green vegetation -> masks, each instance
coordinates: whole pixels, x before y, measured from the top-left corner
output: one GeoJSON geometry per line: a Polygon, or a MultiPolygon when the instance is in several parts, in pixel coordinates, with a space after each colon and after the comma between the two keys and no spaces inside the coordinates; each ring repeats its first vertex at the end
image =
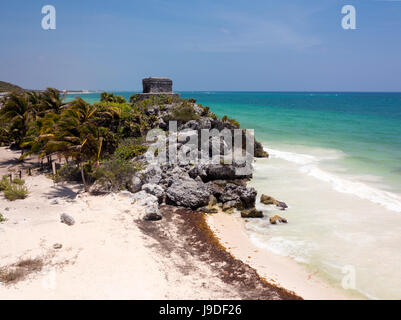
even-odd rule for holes
{"type": "Polygon", "coordinates": [[[11,201],[13,201],[19,199],[25,199],[28,195],[28,190],[26,186],[12,183],[3,191],[5,198],[11,201]]]}
{"type": "Polygon", "coordinates": [[[23,185],[25,184],[25,180],[17,178],[14,178],[12,182],[15,184],[19,185],[23,185]]]}
{"type": "Polygon", "coordinates": [[[148,149],[148,147],[140,143],[141,139],[126,139],[121,142],[119,146],[115,151],[114,156],[117,158],[124,160],[130,160],[145,153],[148,149]]]}
{"type": "MultiPolygon", "coordinates": [[[[100,102],[90,104],[78,97],[73,101],[66,103],[58,90],[51,88],[41,92],[12,92],[2,98],[3,106],[0,110],[0,144],[13,146],[21,149],[20,161],[31,155],[36,155],[40,158],[55,156],[66,161],[53,178],[57,181],[66,180],[81,181],[87,191],[90,183],[96,180],[100,183],[111,185],[113,189],[127,188],[131,182],[132,176],[139,168],[136,164],[132,163],[132,159],[145,153],[148,148],[143,140],[149,130],[158,126],[159,119],[154,113],[155,107],[162,111],[170,110],[167,116],[167,120],[176,120],[182,123],[201,118],[194,110],[195,99],[182,99],[176,96],[166,95],[159,95],[151,96],[147,99],[140,99],[138,95],[131,95],[129,104],[123,97],[110,93],[102,92],[100,102]]],[[[7,176],[0,181],[0,188],[8,199],[12,200],[26,197],[28,193],[23,181],[16,179],[11,185],[7,176]]],[[[207,107],[200,107],[203,115],[214,116],[207,107]]]]}
{"type": "Polygon", "coordinates": [[[8,175],[4,175],[0,181],[0,191],[3,191],[5,198],[11,201],[13,201],[19,199],[23,199],[27,197],[29,192],[27,188],[24,184],[26,182],[22,179],[17,178],[13,179],[12,183],[10,183],[10,179],[8,175]]]}
{"type": "Polygon", "coordinates": [[[224,122],[227,122],[233,125],[234,127],[239,128],[240,128],[240,125],[238,121],[232,118],[227,117],[229,116],[224,115],[222,118],[223,123],[224,122]]]}
{"type": "Polygon", "coordinates": [[[132,182],[132,178],[134,174],[138,171],[142,169],[140,166],[130,161],[113,156],[113,157],[103,162],[102,165],[96,168],[95,169],[92,175],[98,183],[104,186],[108,186],[110,190],[124,190],[128,188],[132,182]]]}
{"type": "Polygon", "coordinates": [[[99,101],[103,102],[120,103],[126,103],[126,101],[124,97],[120,96],[114,96],[114,94],[112,93],[102,92],[100,96],[101,100],[99,101]]]}
{"type": "Polygon", "coordinates": [[[0,191],[4,191],[8,186],[9,188],[10,182],[9,177],[5,175],[4,175],[0,181],[0,191]]]}
{"type": "Polygon", "coordinates": [[[178,122],[184,123],[189,121],[191,120],[195,120],[199,119],[199,117],[195,112],[192,106],[189,102],[185,101],[183,103],[175,107],[174,108],[170,117],[169,120],[174,120],[178,122]]]}
{"type": "Polygon", "coordinates": [[[0,213],[0,223],[2,223],[8,220],[0,213]]]}
{"type": "Polygon", "coordinates": [[[1,81],[0,82],[0,92],[22,92],[25,90],[21,88],[20,87],[7,82],[1,81]]]}

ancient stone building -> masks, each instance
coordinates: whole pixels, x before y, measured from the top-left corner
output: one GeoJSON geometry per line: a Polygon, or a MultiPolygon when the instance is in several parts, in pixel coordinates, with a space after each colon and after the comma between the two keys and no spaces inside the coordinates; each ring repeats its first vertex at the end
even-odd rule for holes
{"type": "Polygon", "coordinates": [[[143,89],[143,93],[172,93],[172,80],[168,78],[144,78],[143,80],[142,78],[143,89]]]}
{"type": "Polygon", "coordinates": [[[148,77],[150,78],[146,78],[142,79],[143,91],[143,93],[137,94],[137,99],[141,100],[146,99],[152,96],[159,95],[167,95],[176,97],[180,97],[178,93],[174,93],[172,89],[173,84],[172,80],[168,78],[154,77],[148,77]]]}

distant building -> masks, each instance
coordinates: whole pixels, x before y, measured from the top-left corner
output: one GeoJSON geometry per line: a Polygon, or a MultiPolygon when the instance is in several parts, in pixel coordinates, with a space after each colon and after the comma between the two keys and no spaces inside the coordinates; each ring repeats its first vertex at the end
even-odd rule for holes
{"type": "Polygon", "coordinates": [[[151,78],[146,78],[142,79],[143,89],[143,93],[173,93],[172,88],[173,83],[171,79],[167,78],[155,78],[149,77],[151,78]]]}
{"type": "Polygon", "coordinates": [[[174,93],[172,89],[173,87],[173,82],[172,80],[168,78],[156,77],[148,77],[150,78],[146,78],[142,79],[143,91],[144,92],[137,95],[139,100],[140,100],[146,99],[152,96],[159,95],[166,95],[170,96],[179,97],[179,93],[174,93]]]}

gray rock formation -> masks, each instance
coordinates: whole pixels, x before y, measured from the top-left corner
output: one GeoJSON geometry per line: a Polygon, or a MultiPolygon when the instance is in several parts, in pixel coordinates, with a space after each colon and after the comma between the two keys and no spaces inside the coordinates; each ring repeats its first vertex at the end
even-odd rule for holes
{"type": "Polygon", "coordinates": [[[165,192],[163,188],[159,185],[153,184],[145,184],[142,186],[142,190],[146,191],[148,193],[157,197],[159,203],[162,203],[164,198],[165,192]]]}
{"type": "Polygon", "coordinates": [[[208,187],[204,183],[196,181],[190,178],[188,179],[181,179],[174,182],[172,184],[167,190],[166,195],[167,196],[166,201],[170,204],[187,207],[192,209],[196,209],[208,205],[209,201],[210,192],[208,187]]]}
{"type": "Polygon", "coordinates": [[[240,204],[239,206],[245,209],[250,208],[254,208],[255,204],[257,192],[254,188],[248,188],[243,186],[239,186],[231,183],[228,183],[225,187],[223,193],[220,197],[220,201],[224,203],[231,201],[235,201],[240,204]]]}
{"type": "Polygon", "coordinates": [[[143,216],[141,218],[145,220],[152,221],[161,220],[162,218],[161,211],[160,213],[159,206],[159,202],[157,197],[148,193],[147,192],[142,190],[142,191],[135,193],[132,198],[133,198],[134,203],[136,203],[141,206],[145,207],[145,212],[143,216]]]}

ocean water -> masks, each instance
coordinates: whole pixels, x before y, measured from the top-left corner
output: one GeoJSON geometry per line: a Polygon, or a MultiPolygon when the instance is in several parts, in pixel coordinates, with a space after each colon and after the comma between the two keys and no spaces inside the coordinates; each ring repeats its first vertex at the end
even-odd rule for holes
{"type": "MultiPolygon", "coordinates": [[[[279,93],[257,92],[183,92],[181,96],[194,98],[220,116],[226,115],[237,119],[243,128],[255,128],[255,135],[269,153],[270,159],[256,159],[254,177],[250,184],[256,188],[259,194],[264,193],[286,202],[289,206],[288,210],[282,211],[260,204],[256,205],[267,214],[265,218],[252,220],[245,225],[251,239],[257,246],[291,258],[352,298],[385,299],[401,299],[401,93],[279,93]],[[270,225],[267,217],[276,213],[288,219],[288,224],[270,225]]],[[[81,96],[91,102],[99,99],[98,93],[81,96]]],[[[132,92],[117,93],[128,98],[132,92]]]]}

